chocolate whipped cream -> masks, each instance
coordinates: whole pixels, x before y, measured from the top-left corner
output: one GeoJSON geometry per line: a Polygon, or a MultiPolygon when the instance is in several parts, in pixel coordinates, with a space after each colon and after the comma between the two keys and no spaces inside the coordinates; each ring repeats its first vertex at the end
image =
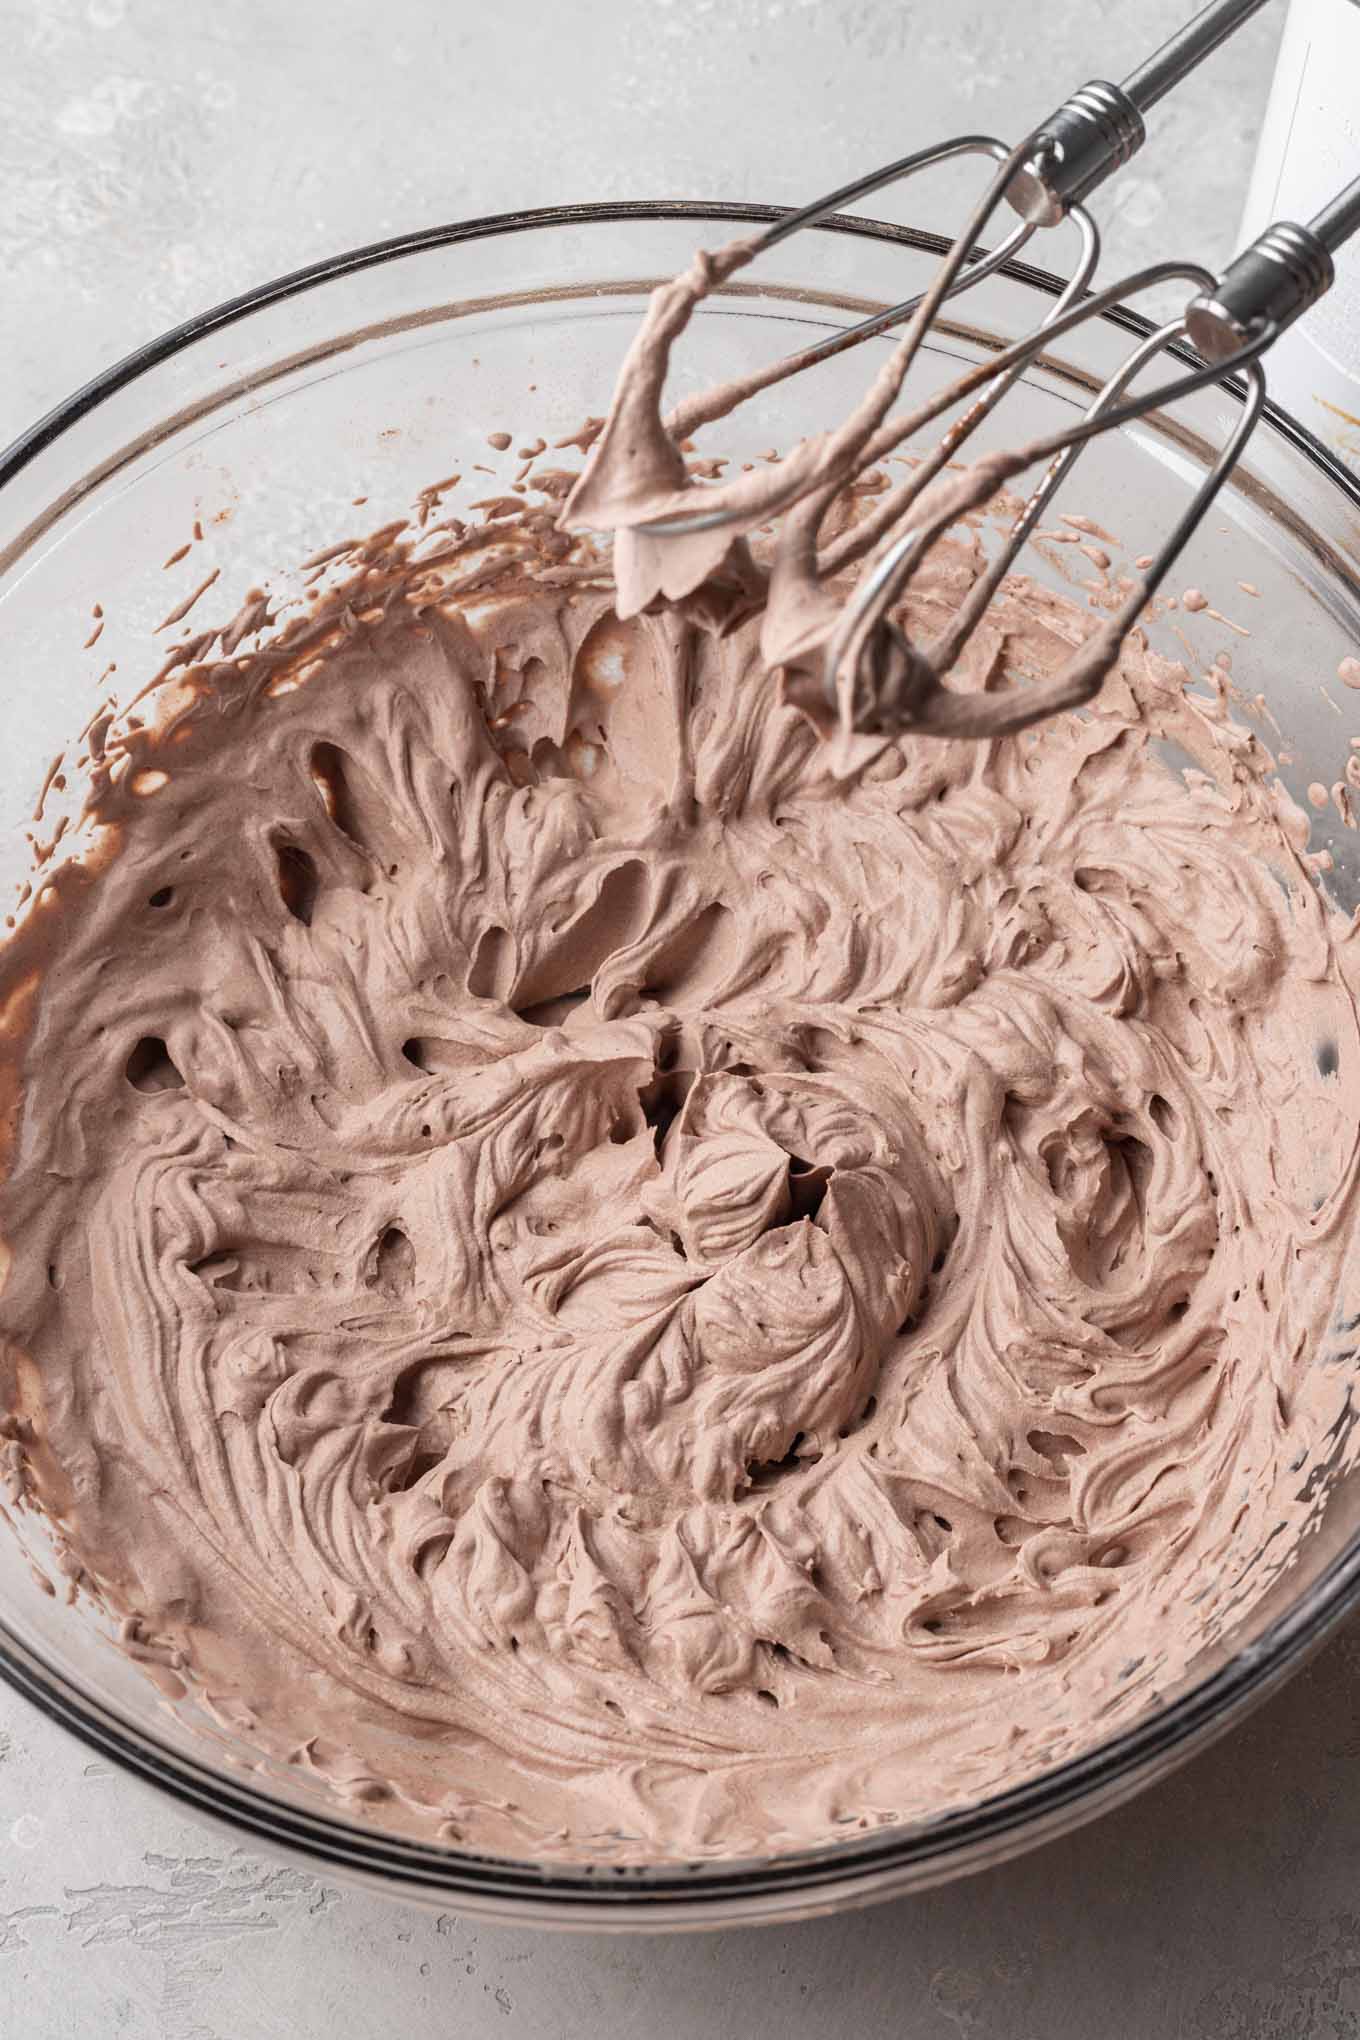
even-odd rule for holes
{"type": "MultiPolygon", "coordinates": [[[[988,742],[862,740],[847,763],[770,681],[758,638],[765,559],[723,546],[692,584],[623,600],[593,546],[497,509],[441,549],[376,543],[308,621],[174,674],[154,725],[99,738],[82,856],[55,866],[0,963],[11,1108],[0,1224],[9,1251],[0,1393],[22,1496],[54,1523],[70,1580],[110,1610],[162,1689],[268,1768],[292,1764],[380,1823],[524,1857],[642,1859],[782,1850],[960,1805],[1088,1748],[1152,1703],[1285,1564],[1309,1517],[1354,1359],[1333,1320],[1350,1283],[1358,1118],[1355,936],[1323,899],[1265,749],[1226,701],[1131,638],[1093,711],[988,742]]],[[[1103,625],[1085,605],[1013,579],[949,681],[976,706],[1050,679],[1103,625]]],[[[913,633],[945,630],[981,568],[981,536],[967,524],[938,546],[902,621],[913,633]]]]}

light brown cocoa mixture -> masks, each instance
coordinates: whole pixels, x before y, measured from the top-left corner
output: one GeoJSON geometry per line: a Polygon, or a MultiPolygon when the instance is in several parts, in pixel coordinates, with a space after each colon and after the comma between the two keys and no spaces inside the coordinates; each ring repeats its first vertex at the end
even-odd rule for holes
{"type": "MultiPolygon", "coordinates": [[[[0,1223],[9,1251],[1,1383],[26,1494],[58,1523],[70,1571],[126,1617],[125,1641],[258,1749],[322,1775],[376,1820],[523,1856],[636,1858],[773,1851],[960,1804],[1088,1747],[1145,1706],[1284,1559],[1354,1359],[1333,1326],[1356,1216],[1356,943],[1320,895],[1260,741],[1135,637],[1093,711],[989,742],[861,742],[846,767],[771,680],[733,594],[618,621],[610,573],[588,545],[568,550],[540,519],[455,539],[433,573],[390,545],[306,627],[254,653],[190,667],[158,721],[96,760],[90,812],[102,849],[58,868],[0,962],[13,1111],[0,1223]],[[1157,754],[1166,737],[1198,762],[1180,777],[1157,754]]],[[[1051,673],[1098,624],[1088,609],[1016,580],[950,683],[978,694],[1051,673]]],[[[978,572],[981,538],[961,529],[911,596],[913,628],[942,624],[978,572]]]]}

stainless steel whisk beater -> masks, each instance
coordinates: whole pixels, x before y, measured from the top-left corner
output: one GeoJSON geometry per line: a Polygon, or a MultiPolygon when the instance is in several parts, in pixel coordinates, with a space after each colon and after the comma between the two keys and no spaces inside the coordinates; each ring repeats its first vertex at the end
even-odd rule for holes
{"type": "MultiPolygon", "coordinates": [[[[1218,276],[1192,260],[1154,262],[1091,294],[1088,289],[1101,251],[1100,234],[1083,201],[1143,145],[1145,112],[1264,4],[1264,0],[1215,0],[1120,86],[1098,81],[1085,85],[1012,149],[991,136],[965,135],[906,156],[780,220],[753,242],[755,256],[882,187],[956,158],[979,155],[997,164],[993,176],[926,291],[743,380],[737,397],[728,387],[684,401],[666,422],[677,440],[729,413],[739,401],[907,320],[895,357],[901,384],[941,307],[1011,261],[1037,232],[1070,220],[1078,232],[1077,256],[1063,288],[1038,326],[869,436],[843,471],[824,478],[843,486],[962,403],[967,406],[900,485],[818,556],[824,578],[875,554],[853,590],[826,646],[823,679],[828,701],[859,728],[965,735],[997,735],[1091,699],[1117,656],[1119,645],[1186,545],[1237,462],[1261,415],[1267,389],[1259,359],[1280,334],[1331,286],[1334,253],[1360,225],[1360,179],[1307,225],[1277,222],[1218,276]],[[1113,616],[1060,674],[1039,686],[964,697],[941,684],[1086,443],[1240,370],[1248,388],[1229,440],[1169,534],[1113,616]],[[1003,470],[982,472],[972,504],[986,500],[1009,475],[1046,462],[1046,471],[947,630],[926,646],[911,644],[891,615],[932,546],[968,504],[946,488],[924,494],[1036,357],[1071,330],[1144,290],[1182,282],[1191,291],[1183,312],[1147,335],[1103,385],[1079,421],[1028,444],[1003,470]],[[1194,349],[1202,362],[1184,361],[1174,379],[1134,397],[1125,394],[1152,360],[1178,343],[1194,349]],[[1004,208],[1018,216],[996,247],[986,253],[979,239],[1004,208]]],[[[652,538],[711,531],[740,521],[734,510],[700,509],[640,526],[652,538]]],[[[764,504],[766,515],[788,506],[777,494],[764,504]]]]}

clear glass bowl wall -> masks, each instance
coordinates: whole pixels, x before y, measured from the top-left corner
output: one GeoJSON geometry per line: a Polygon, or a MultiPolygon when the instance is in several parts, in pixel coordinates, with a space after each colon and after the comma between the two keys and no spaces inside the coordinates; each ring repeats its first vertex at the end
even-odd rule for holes
{"type": "MultiPolygon", "coordinates": [[[[0,459],[0,656],[5,738],[0,755],[0,888],[29,875],[33,804],[51,759],[91,718],[106,667],[122,701],[156,669],[168,640],[153,633],[175,600],[219,569],[193,620],[226,618],[253,584],[285,593],[317,549],[408,514],[419,489],[457,469],[465,479],[445,504],[453,512],[498,485],[472,470],[492,430],[559,440],[601,409],[649,288],[692,255],[770,214],[754,209],[655,205],[576,208],[443,229],[317,265],[170,334],[69,400],[0,459]],[[199,523],[205,536],[172,574],[162,566],[199,523]]],[[[263,1768],[219,1729],[211,1742],[110,1645],[94,1615],[41,1589],[23,1542],[42,1563],[42,1526],[0,1533],[0,1673],[91,1745],[245,1837],[321,1868],[473,1914],[531,1923],[656,1928],[796,1917],[915,1887],[997,1860],[1088,1817],[1164,1771],[1270,1689],[1360,1596],[1360,1484],[1338,1486],[1319,1532],[1223,1647],[1134,1726],[1078,1761],[943,1819],[767,1861],[570,1872],[403,1841],[313,1795],[296,1775],[263,1768]]],[[[1339,661],[1360,651],[1360,490],[1304,433],[1272,416],[1176,573],[1252,634],[1182,610],[1152,628],[1160,649],[1204,663],[1227,649],[1238,686],[1261,695],[1288,742],[1291,791],[1343,778],[1360,704],[1336,679],[1339,661]]],[[[677,394],[790,351],[923,286],[940,252],[932,236],[845,219],[794,239],[702,309],[676,363],[677,394]]],[[[1063,504],[1114,532],[1129,559],[1153,547],[1222,440],[1239,398],[1219,387],[1090,450],[1063,504]]],[[[760,399],[707,434],[704,449],[750,460],[840,417],[889,341],[880,339],[760,399]]],[[[987,439],[1026,437],[1071,416],[1128,346],[1136,321],[1092,323],[1067,339],[1013,391],[987,439]]],[[[1015,269],[978,287],[942,322],[917,384],[953,374],[1035,320],[1055,286],[1038,272],[1015,269]]],[[[1360,901],[1360,845],[1329,809],[1313,832],[1336,860],[1329,886],[1348,912],[1360,901]]]]}

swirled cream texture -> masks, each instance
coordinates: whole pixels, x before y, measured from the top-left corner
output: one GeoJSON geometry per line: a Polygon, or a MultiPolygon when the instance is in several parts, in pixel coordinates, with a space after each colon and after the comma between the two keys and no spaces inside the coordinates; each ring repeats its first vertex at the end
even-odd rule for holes
{"type": "MultiPolygon", "coordinates": [[[[1357,1038],[1351,929],[1323,904],[1257,738],[1135,639],[1094,712],[986,743],[863,744],[849,775],[765,676],[751,624],[719,636],[670,609],[618,622],[607,572],[588,547],[544,560],[482,539],[475,600],[439,595],[415,567],[370,572],[290,643],[192,670],[155,731],[130,731],[91,795],[108,854],[60,869],[3,965],[15,1107],[0,1217],[12,1262],[2,1301],[12,1461],[63,1535],[69,1571],[123,1615],[125,1641],[259,1755],[321,1776],[373,1819],[520,1855],[641,1858],[779,1850],[956,1805],[1088,1747],[1150,1702],[1285,1557],[1349,1374],[1331,1331],[1354,1220],[1357,1038]],[[1178,776],[1156,754],[1165,736],[1197,762],[1178,776]]],[[[1096,623],[1089,611],[1014,582],[951,684],[980,691],[1052,670],[1096,623]]],[[[977,539],[949,542],[913,599],[938,622],[971,582],[977,539]]]]}

